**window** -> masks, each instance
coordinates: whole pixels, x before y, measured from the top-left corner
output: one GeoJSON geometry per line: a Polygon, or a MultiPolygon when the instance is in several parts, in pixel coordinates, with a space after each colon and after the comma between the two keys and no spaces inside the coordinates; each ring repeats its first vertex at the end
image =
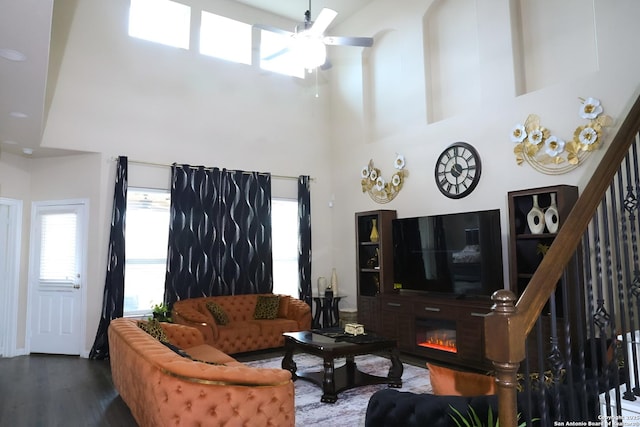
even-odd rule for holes
{"type": "Polygon", "coordinates": [[[299,298],[298,238],[299,234],[298,217],[298,205],[297,200],[285,199],[272,199],[272,242],[273,248],[272,252],[273,260],[273,293],[290,295],[299,298]]]}
{"type": "Polygon", "coordinates": [[[166,190],[157,190],[134,188],[129,188],[127,195],[127,206],[125,234],[125,272],[124,315],[137,315],[150,313],[152,305],[162,303],[164,296],[164,291],[170,210],[170,193],[166,190]]]}
{"type": "Polygon", "coordinates": [[[68,282],[74,280],[79,270],[77,264],[78,260],[76,255],[77,251],[77,213],[61,211],[55,212],[43,212],[40,216],[40,224],[41,230],[40,239],[40,263],[39,280],[42,282],[68,282]]]}
{"type": "Polygon", "coordinates": [[[131,0],[129,19],[129,35],[138,38],[185,49],[189,49],[191,11],[189,6],[168,0],[131,0]]]}
{"type": "Polygon", "coordinates": [[[290,37],[285,35],[266,30],[261,30],[260,59],[260,67],[265,70],[275,72],[300,78],[304,78],[305,70],[295,61],[292,53],[289,49],[290,41],[290,37]]]}
{"type": "Polygon", "coordinates": [[[231,61],[251,65],[252,29],[250,25],[245,23],[203,11],[201,19],[200,40],[200,53],[231,61]]]}

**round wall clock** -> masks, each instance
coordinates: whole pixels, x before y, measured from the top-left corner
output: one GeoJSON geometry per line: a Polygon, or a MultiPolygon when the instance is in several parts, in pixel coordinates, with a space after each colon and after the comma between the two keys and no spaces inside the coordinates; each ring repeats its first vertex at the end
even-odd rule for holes
{"type": "Polygon", "coordinates": [[[463,142],[455,142],[448,147],[442,152],[437,161],[435,167],[435,179],[437,186],[441,193],[450,198],[457,199],[465,197],[473,191],[477,185],[479,181],[481,173],[481,162],[478,154],[474,147],[467,143],[463,142]]]}

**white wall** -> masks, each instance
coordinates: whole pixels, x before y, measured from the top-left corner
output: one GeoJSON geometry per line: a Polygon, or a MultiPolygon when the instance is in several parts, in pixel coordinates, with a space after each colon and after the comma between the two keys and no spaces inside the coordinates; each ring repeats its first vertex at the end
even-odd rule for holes
{"type": "MultiPolygon", "coordinates": [[[[91,348],[98,323],[106,268],[106,253],[115,171],[114,157],[124,155],[130,158],[129,186],[168,188],[169,168],[140,165],[136,161],[168,165],[174,162],[269,172],[276,175],[295,176],[303,174],[312,176],[312,211],[314,234],[314,268],[326,275],[331,267],[330,239],[331,215],[328,205],[331,195],[330,153],[328,141],[326,83],[320,79],[319,98],[315,97],[315,79],[300,80],[261,71],[255,68],[201,56],[193,51],[181,50],[127,37],[128,1],[81,0],[56,2],[56,14],[71,26],[55,32],[65,47],[53,46],[56,52],[62,51],[59,67],[50,76],[53,90],[41,146],[97,153],[93,155],[30,160],[17,156],[0,158],[0,196],[25,200],[24,242],[28,242],[29,207],[32,200],[89,197],[91,207],[85,351],[91,348]]],[[[249,23],[264,23],[293,28],[294,24],[230,1],[208,1],[207,10],[242,19],[249,23]]],[[[26,276],[28,245],[25,245],[20,295],[19,334],[22,348],[26,329],[26,276]]],[[[296,181],[273,179],[273,196],[296,197],[296,181]]]]}
{"type": "MultiPolygon", "coordinates": [[[[504,275],[507,284],[507,191],[557,184],[585,185],[606,148],[597,152],[573,172],[555,176],[540,174],[529,166],[516,164],[509,135],[515,124],[524,122],[529,114],[537,114],[550,132],[570,141],[576,127],[585,123],[578,115],[579,98],[594,97],[600,99],[606,113],[614,118],[616,128],[640,92],[637,75],[640,59],[632,53],[633,42],[640,38],[640,30],[633,23],[633,17],[640,13],[640,3],[633,0],[610,2],[605,0],[560,2],[549,0],[407,0],[400,3],[389,0],[375,0],[332,32],[351,35],[381,35],[370,51],[342,51],[331,73],[333,172],[342,181],[335,187],[336,199],[333,221],[334,262],[342,279],[341,289],[354,296],[356,277],[354,212],[383,208],[397,210],[399,217],[405,217],[499,208],[502,212],[504,275]],[[455,141],[467,141],[478,150],[482,161],[482,175],[479,185],[468,197],[457,200],[447,199],[435,188],[434,165],[443,149],[455,141]],[[371,158],[387,180],[392,176],[395,153],[404,154],[409,175],[397,199],[385,205],[378,205],[360,190],[360,170],[371,158]],[[465,73],[456,77],[455,56],[461,54],[465,73]],[[457,78],[467,90],[461,93],[450,83],[457,78]],[[376,70],[359,67],[363,60],[375,64],[376,70]],[[454,33],[477,36],[468,42],[454,33]],[[549,22],[559,24],[549,29],[549,22]]],[[[609,128],[607,144],[616,130],[609,128]]]]}
{"type": "MultiPolygon", "coordinates": [[[[23,242],[28,242],[30,201],[70,197],[91,199],[86,351],[91,347],[98,321],[106,263],[106,253],[115,168],[113,157],[126,154],[131,160],[167,164],[175,162],[270,172],[279,175],[309,174],[316,179],[312,184],[313,282],[336,267],[341,291],[350,295],[340,306],[355,306],[355,273],[354,212],[381,208],[396,209],[401,217],[497,208],[503,210],[503,254],[506,259],[506,193],[511,190],[563,183],[584,186],[605,150],[600,150],[575,171],[559,176],[542,175],[526,165],[516,166],[509,137],[512,127],[532,113],[538,114],[547,128],[569,140],[578,124],[578,97],[599,97],[607,113],[619,122],[638,93],[637,72],[640,60],[631,48],[640,31],[633,20],[640,12],[637,0],[601,0],[574,2],[560,9],[553,0],[403,0],[372,0],[367,7],[330,32],[336,35],[376,36],[375,48],[330,47],[333,68],[321,79],[319,99],[312,81],[305,82],[127,37],[126,32],[128,0],[55,2],[71,23],[58,70],[50,76],[53,90],[42,146],[97,153],[92,155],[30,160],[15,156],[0,154],[0,196],[24,200],[23,242]],[[433,167],[440,152],[454,141],[467,141],[476,147],[483,161],[482,179],[474,192],[462,200],[445,199],[434,186],[433,167]],[[377,205],[360,189],[360,169],[372,158],[387,179],[391,174],[396,151],[405,155],[410,174],[400,195],[388,205],[377,205]],[[466,40],[452,32],[457,14],[477,37],[473,45],[460,45],[468,71],[459,76],[446,72],[455,66],[455,47],[466,40]],[[568,24],[561,28],[571,36],[557,46],[543,37],[532,37],[547,15],[568,24]],[[456,92],[455,81],[470,73],[477,73],[468,82],[469,94],[456,92]],[[572,9],[579,18],[591,17],[593,21],[573,30],[572,9]],[[535,18],[520,24],[532,7],[535,18]],[[440,85],[443,72],[450,80],[440,85]],[[562,73],[553,69],[562,62],[562,73]],[[556,61],[559,55],[572,61],[556,61]]],[[[293,24],[226,0],[205,2],[212,12],[227,13],[238,19],[293,28],[293,24]]],[[[167,188],[167,169],[131,163],[129,185],[167,188]]],[[[23,245],[18,336],[25,336],[27,245],[23,245]]],[[[274,182],[274,195],[292,194],[292,182],[274,182]]]]}

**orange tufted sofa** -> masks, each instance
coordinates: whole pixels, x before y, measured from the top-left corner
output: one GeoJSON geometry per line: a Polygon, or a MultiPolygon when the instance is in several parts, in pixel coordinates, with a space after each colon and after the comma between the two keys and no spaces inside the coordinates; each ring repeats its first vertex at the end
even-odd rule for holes
{"type": "Polygon", "coordinates": [[[119,318],[111,321],[109,331],[110,363],[114,385],[141,427],[179,426],[295,426],[294,388],[290,372],[282,369],[264,369],[248,367],[219,350],[204,343],[203,336],[197,329],[182,325],[165,323],[161,324],[171,344],[183,349],[194,358],[224,365],[209,364],[183,357],[142,330],[134,320],[119,318]]]}
{"type": "Polygon", "coordinates": [[[283,347],[285,342],[282,333],[309,330],[311,326],[311,310],[308,304],[298,299],[288,296],[280,295],[280,307],[277,319],[259,320],[254,319],[254,313],[259,293],[239,295],[202,297],[179,300],[173,304],[172,317],[174,322],[194,327],[201,331],[205,338],[205,342],[229,354],[272,348],[283,347]],[[208,301],[213,301],[221,307],[230,319],[228,325],[218,325],[205,305],[208,301]]]}

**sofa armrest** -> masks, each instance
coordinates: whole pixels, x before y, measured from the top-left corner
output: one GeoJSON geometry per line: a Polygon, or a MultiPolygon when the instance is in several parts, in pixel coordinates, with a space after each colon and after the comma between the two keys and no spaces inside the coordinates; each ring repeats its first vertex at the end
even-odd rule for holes
{"type": "Polygon", "coordinates": [[[160,324],[168,338],[170,343],[182,349],[198,346],[205,343],[204,337],[198,328],[180,324],[161,322],[160,324]]]}
{"type": "Polygon", "coordinates": [[[214,343],[218,336],[218,328],[213,318],[210,313],[203,313],[192,307],[187,305],[182,305],[178,308],[174,307],[172,311],[172,318],[175,323],[193,327],[199,330],[204,337],[204,342],[214,343]]]}
{"type": "Polygon", "coordinates": [[[311,312],[311,308],[308,304],[303,301],[299,299],[294,298],[290,298],[287,316],[288,319],[295,320],[298,324],[299,330],[307,330],[311,329],[311,321],[312,317],[311,312]]]}

